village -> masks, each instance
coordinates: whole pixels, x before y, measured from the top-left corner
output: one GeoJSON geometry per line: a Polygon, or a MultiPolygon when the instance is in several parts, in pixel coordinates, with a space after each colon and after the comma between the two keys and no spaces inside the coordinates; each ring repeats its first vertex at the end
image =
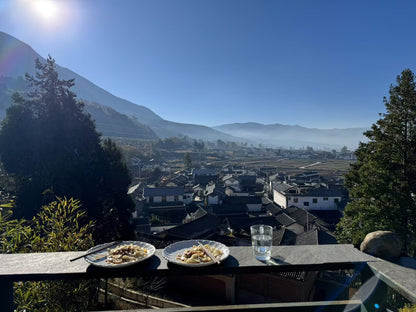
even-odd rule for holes
{"type": "Polygon", "coordinates": [[[164,176],[157,183],[147,184],[142,181],[129,188],[129,194],[135,199],[136,209],[133,214],[133,221],[138,236],[149,235],[158,240],[167,242],[184,239],[209,239],[219,241],[231,246],[250,246],[250,226],[254,224],[264,224],[274,226],[273,245],[303,245],[336,244],[334,232],[348,198],[348,194],[343,186],[343,180],[323,176],[311,170],[292,175],[288,175],[270,170],[270,168],[248,169],[243,166],[226,166],[219,168],[196,168],[178,171],[168,177],[164,176]]]}

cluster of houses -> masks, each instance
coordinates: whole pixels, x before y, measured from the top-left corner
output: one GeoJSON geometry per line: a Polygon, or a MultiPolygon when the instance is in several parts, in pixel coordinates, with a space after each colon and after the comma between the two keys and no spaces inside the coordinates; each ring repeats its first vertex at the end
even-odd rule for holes
{"type": "MultiPolygon", "coordinates": [[[[162,248],[176,241],[191,239],[205,239],[218,241],[230,246],[250,246],[250,226],[254,224],[266,224],[274,227],[273,245],[296,245],[337,244],[333,231],[341,216],[341,212],[347,198],[344,188],[335,181],[328,181],[313,171],[290,176],[268,171],[250,171],[239,168],[226,167],[219,169],[197,169],[179,172],[169,178],[163,178],[157,186],[138,183],[128,191],[136,199],[137,207],[133,215],[138,239],[150,242],[158,248],[162,248]]],[[[237,284],[235,277],[219,276],[204,277],[204,292],[210,294],[210,298],[220,298],[222,294],[235,294],[238,287],[239,301],[250,300],[258,300],[263,303],[268,300],[297,301],[317,299],[323,288],[331,291],[335,288],[330,279],[327,285],[320,279],[320,290],[316,286],[316,282],[319,277],[317,272],[284,272],[277,274],[248,274],[240,276],[237,284]]],[[[201,277],[181,277],[177,281],[173,278],[169,278],[168,286],[175,290],[181,290],[192,298],[198,294],[194,292],[201,287],[201,277]]],[[[230,298],[224,298],[225,302],[232,302],[230,298]]]]}
{"type": "Polygon", "coordinates": [[[232,168],[228,166],[217,170],[205,168],[178,172],[169,179],[165,178],[157,186],[137,184],[128,191],[136,200],[136,210],[133,214],[133,219],[138,235],[149,235],[166,242],[184,239],[214,239],[230,245],[250,245],[249,227],[254,224],[267,224],[274,227],[274,245],[325,244],[336,242],[333,232],[341,216],[342,209],[347,199],[347,194],[341,184],[326,180],[315,172],[310,172],[289,176],[283,174],[258,171],[249,171],[242,168],[232,168]]]}

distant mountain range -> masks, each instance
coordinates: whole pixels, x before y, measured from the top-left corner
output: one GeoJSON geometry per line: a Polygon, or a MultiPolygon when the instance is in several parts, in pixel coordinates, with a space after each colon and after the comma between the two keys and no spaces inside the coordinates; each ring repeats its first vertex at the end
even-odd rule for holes
{"type": "MultiPolygon", "coordinates": [[[[344,146],[354,149],[358,146],[358,142],[366,139],[362,134],[366,129],[360,128],[324,130],[320,129],[311,129],[298,126],[288,126],[279,124],[265,125],[256,123],[230,124],[213,127],[191,124],[177,123],[163,119],[148,108],[117,97],[113,95],[72,71],[57,65],[57,70],[61,79],[75,79],[75,85],[72,89],[79,99],[85,102],[85,110],[90,113],[96,124],[98,130],[105,136],[147,139],[153,139],[177,136],[187,136],[197,139],[213,141],[217,140],[241,142],[258,145],[289,147],[299,148],[309,146],[316,148],[340,148],[344,146]]],[[[11,104],[11,95],[15,90],[24,91],[27,87],[24,77],[26,72],[33,76],[35,72],[35,59],[45,60],[25,43],[3,32],[0,32],[0,118],[5,117],[5,111],[11,104]]]]}
{"type": "Polygon", "coordinates": [[[300,148],[309,146],[322,149],[341,148],[345,146],[351,149],[355,149],[358,145],[358,141],[365,141],[365,137],[362,133],[369,129],[363,128],[331,129],[306,128],[297,125],[293,126],[278,124],[273,124],[267,125],[256,123],[235,123],[213,127],[218,130],[233,136],[245,138],[252,141],[255,141],[259,144],[267,145],[271,142],[278,146],[300,148]]]}

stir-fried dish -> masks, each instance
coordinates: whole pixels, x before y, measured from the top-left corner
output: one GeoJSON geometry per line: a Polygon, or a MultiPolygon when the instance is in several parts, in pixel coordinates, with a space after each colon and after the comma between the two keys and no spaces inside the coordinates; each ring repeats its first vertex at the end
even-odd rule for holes
{"type": "Polygon", "coordinates": [[[135,261],[146,257],[148,250],[145,248],[131,244],[127,245],[122,245],[115,247],[117,248],[109,249],[106,262],[110,264],[120,264],[135,261]]]}
{"type": "MultiPolygon", "coordinates": [[[[205,263],[214,261],[205,253],[205,252],[201,246],[198,246],[194,245],[194,246],[186,250],[183,254],[179,254],[177,255],[177,259],[185,263],[205,263]]],[[[223,252],[219,249],[218,249],[213,246],[207,244],[203,246],[212,254],[212,255],[218,259],[220,259],[223,254],[223,252]]]]}

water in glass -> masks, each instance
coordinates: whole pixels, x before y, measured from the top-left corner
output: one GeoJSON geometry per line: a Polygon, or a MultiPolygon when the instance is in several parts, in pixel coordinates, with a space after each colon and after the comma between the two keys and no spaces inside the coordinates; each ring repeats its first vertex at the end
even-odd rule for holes
{"type": "Polygon", "coordinates": [[[271,255],[272,236],[271,235],[259,234],[254,234],[256,235],[252,235],[252,244],[255,258],[259,260],[261,260],[265,261],[270,259],[271,255]]]}

